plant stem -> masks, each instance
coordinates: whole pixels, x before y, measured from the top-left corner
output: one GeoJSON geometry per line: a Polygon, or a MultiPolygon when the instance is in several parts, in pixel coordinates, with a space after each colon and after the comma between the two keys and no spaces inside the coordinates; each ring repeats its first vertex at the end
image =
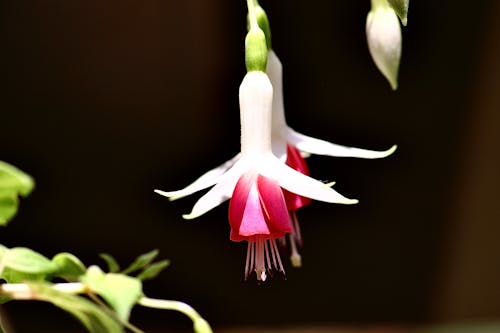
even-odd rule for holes
{"type": "MultiPolygon", "coordinates": [[[[0,293],[4,293],[13,298],[19,300],[28,300],[34,298],[34,292],[28,284],[20,283],[8,283],[0,285],[0,293]]],[[[70,294],[77,294],[86,293],[87,290],[84,284],[75,282],[73,283],[62,283],[54,284],[53,287],[56,290],[70,294]]]]}
{"type": "Polygon", "coordinates": [[[254,29],[259,28],[257,20],[256,11],[255,13],[256,1],[254,0],[247,0],[248,15],[249,17],[250,29],[254,29]]]}
{"type": "Polygon", "coordinates": [[[387,1],[388,0],[371,0],[371,5],[372,9],[378,8],[382,8],[390,6],[389,5],[387,1]]]}
{"type": "Polygon", "coordinates": [[[184,314],[190,318],[194,322],[202,317],[192,308],[192,307],[185,303],[178,301],[156,299],[145,297],[139,298],[138,304],[147,307],[166,310],[173,310],[178,311],[184,314]]]}

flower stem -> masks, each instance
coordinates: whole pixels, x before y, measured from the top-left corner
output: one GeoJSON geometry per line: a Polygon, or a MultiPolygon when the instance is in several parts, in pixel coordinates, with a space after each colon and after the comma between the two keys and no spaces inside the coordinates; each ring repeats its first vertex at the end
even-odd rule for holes
{"type": "Polygon", "coordinates": [[[178,301],[166,300],[160,299],[156,299],[145,297],[139,298],[138,304],[147,307],[166,310],[173,310],[178,311],[184,314],[189,317],[193,321],[194,321],[201,317],[192,307],[185,303],[178,301]]]}
{"type": "Polygon", "coordinates": [[[179,301],[175,301],[149,298],[144,296],[138,300],[137,304],[147,307],[165,310],[172,310],[180,312],[189,317],[193,322],[196,331],[202,333],[211,333],[212,331],[208,324],[192,307],[185,303],[179,301]]]}
{"type": "Polygon", "coordinates": [[[257,29],[259,28],[257,19],[256,10],[256,1],[254,0],[247,0],[248,16],[249,16],[250,30],[253,29],[257,29]]]}
{"type": "Polygon", "coordinates": [[[389,6],[387,0],[371,0],[371,5],[372,9],[379,8],[383,8],[389,6]]]}

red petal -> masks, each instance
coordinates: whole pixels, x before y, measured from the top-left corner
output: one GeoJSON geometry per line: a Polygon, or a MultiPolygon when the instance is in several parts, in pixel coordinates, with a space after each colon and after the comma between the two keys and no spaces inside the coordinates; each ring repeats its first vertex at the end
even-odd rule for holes
{"type": "Polygon", "coordinates": [[[251,236],[258,235],[269,235],[270,231],[267,225],[261,205],[257,183],[258,174],[253,171],[249,171],[241,176],[236,186],[231,199],[229,209],[229,221],[231,228],[230,239],[234,241],[248,240],[251,236]]]}
{"type": "Polygon", "coordinates": [[[287,233],[291,233],[292,229],[288,212],[282,190],[278,183],[275,180],[259,175],[257,179],[257,183],[262,206],[266,215],[270,232],[272,237],[275,238],[283,237],[287,233]]]}
{"type": "Polygon", "coordinates": [[[310,173],[309,169],[305,160],[302,156],[300,152],[295,146],[288,144],[287,145],[287,157],[286,164],[295,170],[300,172],[308,176],[310,175],[310,173]]]}
{"type": "MultiPolygon", "coordinates": [[[[306,162],[302,156],[300,152],[295,146],[288,144],[287,147],[287,159],[286,164],[297,171],[309,176],[310,172],[306,162]]],[[[307,205],[313,201],[309,198],[305,197],[295,194],[283,189],[287,207],[290,211],[294,211],[307,205]]]]}

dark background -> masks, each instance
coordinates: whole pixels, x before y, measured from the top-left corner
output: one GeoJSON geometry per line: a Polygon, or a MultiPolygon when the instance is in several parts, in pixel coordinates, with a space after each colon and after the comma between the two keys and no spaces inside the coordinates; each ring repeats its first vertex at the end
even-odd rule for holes
{"type": "MultiPolygon", "coordinates": [[[[182,220],[201,193],[172,203],[153,193],[153,189],[172,190],[182,188],[204,172],[239,152],[238,87],[245,73],[243,47],[246,25],[245,1],[92,0],[0,0],[0,158],[34,175],[38,187],[22,204],[17,218],[1,231],[0,242],[7,246],[27,246],[50,256],[63,251],[73,252],[87,264],[102,264],[97,253],[110,252],[125,265],[141,253],[157,248],[173,263],[162,275],[144,286],[149,296],[186,301],[216,327],[258,325],[317,325],[386,322],[407,324],[474,319],[492,319],[500,317],[499,226],[498,186],[500,182],[499,142],[499,27],[495,20],[500,11],[496,1],[411,1],[407,28],[403,28],[403,50],[398,91],[392,91],[369,57],[364,29],[370,1],[260,1],[270,17],[274,48],[284,64],[285,103],[289,125],[300,132],[342,144],[381,150],[398,143],[398,152],[383,160],[344,159],[314,156],[308,160],[315,179],[335,181],[337,191],[361,201],[356,207],[316,203],[299,212],[305,243],[302,270],[288,269],[286,282],[276,278],[262,286],[242,281],[246,246],[228,241],[227,203],[193,221],[182,220]]],[[[67,315],[45,304],[14,303],[5,307],[15,329],[21,333],[76,329],[80,326],[67,315]]],[[[189,320],[177,313],[136,309],[131,320],[141,328],[190,329],[189,320]]]]}

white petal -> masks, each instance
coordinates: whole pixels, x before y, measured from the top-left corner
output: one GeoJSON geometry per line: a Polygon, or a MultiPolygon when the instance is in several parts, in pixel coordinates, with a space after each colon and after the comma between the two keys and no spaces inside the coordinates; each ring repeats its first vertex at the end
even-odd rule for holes
{"type": "Polygon", "coordinates": [[[354,204],[359,201],[355,199],[348,199],[329,187],[330,184],[325,184],[294,170],[283,163],[279,159],[274,156],[270,156],[258,166],[258,172],[262,175],[277,180],[280,186],[293,193],[316,200],[333,203],[348,204],[354,204]]]}
{"type": "Polygon", "coordinates": [[[288,142],[297,147],[301,151],[307,153],[337,157],[352,157],[370,159],[383,158],[392,154],[396,149],[398,145],[393,145],[390,149],[383,151],[376,151],[368,150],[352,147],[343,146],[318,139],[301,134],[289,128],[288,131],[288,142]]]}
{"type": "Polygon", "coordinates": [[[245,173],[248,169],[247,163],[243,163],[243,160],[240,160],[220,178],[218,183],[208,192],[197,201],[190,214],[184,214],[182,218],[189,219],[193,219],[200,216],[219,205],[225,201],[231,198],[233,192],[237,182],[243,173],[245,173]]]}
{"type": "Polygon", "coordinates": [[[155,190],[155,192],[161,195],[168,197],[172,201],[192,194],[196,192],[207,188],[216,184],[222,175],[230,168],[234,165],[236,161],[240,158],[241,154],[239,153],[231,159],[227,161],[221,165],[209,171],[204,174],[191,184],[183,189],[175,191],[167,191],[155,190]]]}

